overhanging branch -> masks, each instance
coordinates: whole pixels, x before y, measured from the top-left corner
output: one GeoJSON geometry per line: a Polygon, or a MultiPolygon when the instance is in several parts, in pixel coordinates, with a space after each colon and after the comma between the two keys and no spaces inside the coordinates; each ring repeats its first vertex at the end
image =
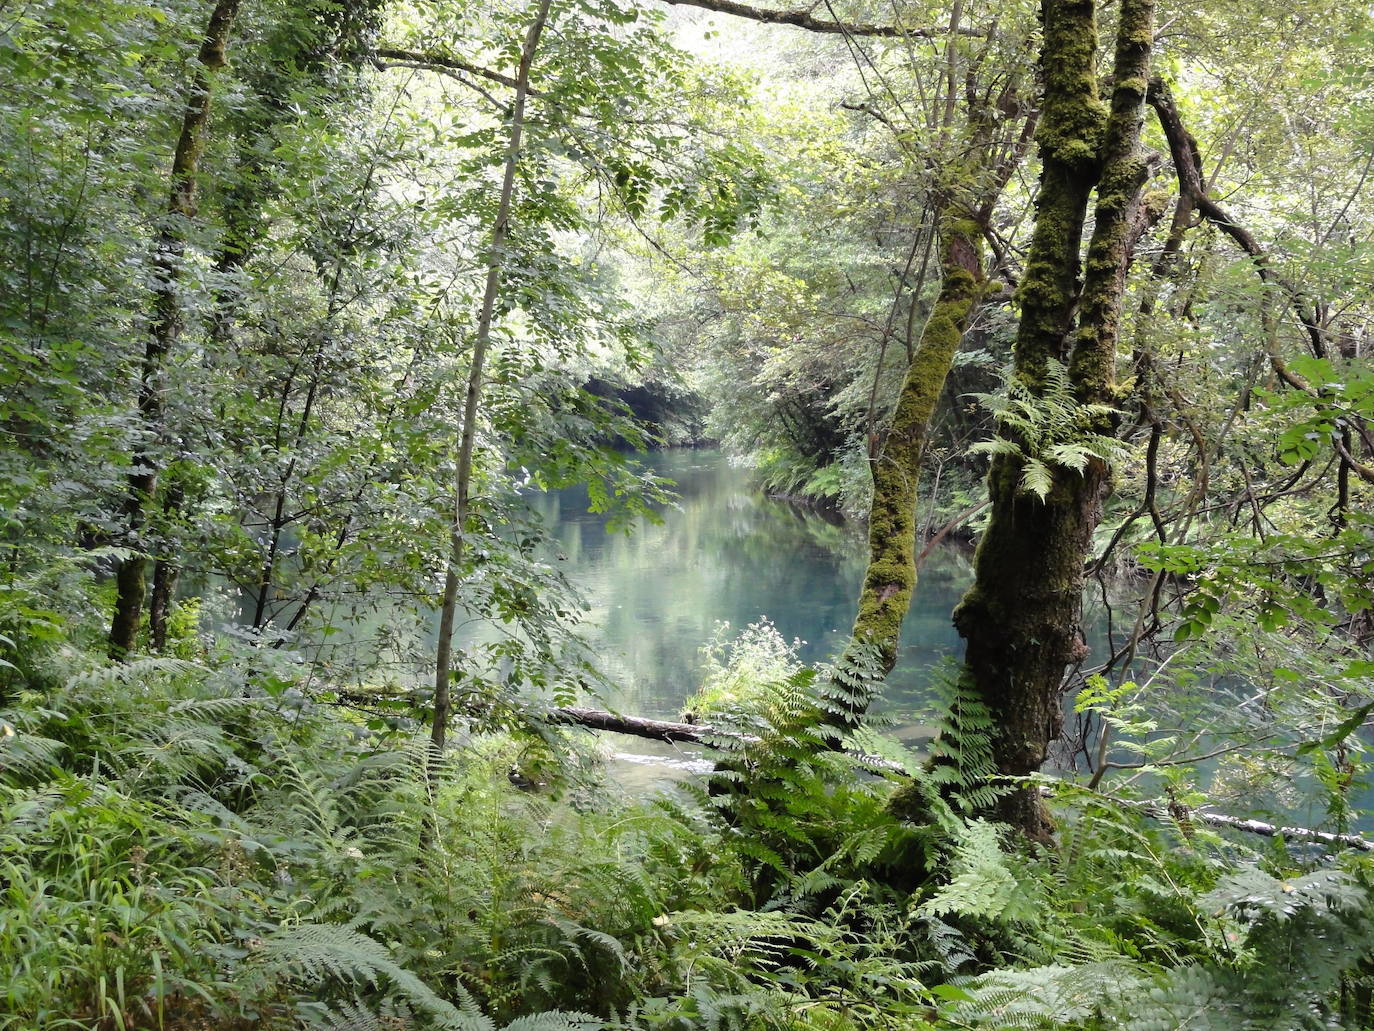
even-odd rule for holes
{"type": "Polygon", "coordinates": [[[910,37],[931,39],[937,32],[927,27],[905,27],[898,25],[880,25],[845,22],[816,18],[808,8],[785,10],[759,8],[732,0],[661,0],[671,5],[695,7],[718,13],[731,15],[763,23],[794,26],[813,32],[857,36],[897,38],[910,37]]]}
{"type": "Polygon", "coordinates": [[[1324,357],[1326,353],[1324,335],[1316,317],[1302,294],[1275,271],[1268,255],[1253,235],[1209,195],[1201,174],[1202,160],[1196,140],[1185,127],[1167,84],[1157,78],[1150,82],[1147,97],[1168,142],[1178,181],[1181,196],[1193,204],[1203,217],[1234,242],[1251,260],[1260,278],[1266,285],[1279,287],[1288,298],[1293,311],[1308,336],[1314,356],[1324,357]]]}
{"type": "MultiPolygon", "coordinates": [[[[484,79],[514,89],[517,85],[516,78],[471,63],[448,54],[429,52],[420,52],[394,48],[380,47],[372,52],[376,64],[383,69],[391,66],[433,71],[441,73],[460,73],[484,79]]],[[[536,90],[527,89],[528,95],[538,95],[536,90]]]]}
{"type": "MultiPolygon", "coordinates": [[[[1150,82],[1147,96],[1168,142],[1177,176],[1181,200],[1191,203],[1203,218],[1234,242],[1250,259],[1264,286],[1278,288],[1286,298],[1293,313],[1305,331],[1313,356],[1324,359],[1328,353],[1324,330],[1317,316],[1317,310],[1297,287],[1278,274],[1267,253],[1252,233],[1210,196],[1202,178],[1202,159],[1196,141],[1184,125],[1168,86],[1159,78],[1150,82]]],[[[1276,343],[1271,340],[1267,347],[1268,356],[1275,371],[1285,383],[1324,402],[1329,401],[1328,390],[1314,387],[1290,369],[1278,353],[1276,343]]],[[[1374,483],[1374,469],[1355,458],[1337,437],[1333,437],[1333,444],[1344,469],[1351,470],[1367,483],[1374,483]]],[[[1357,418],[1354,425],[1363,434],[1363,427],[1357,418]]]]}

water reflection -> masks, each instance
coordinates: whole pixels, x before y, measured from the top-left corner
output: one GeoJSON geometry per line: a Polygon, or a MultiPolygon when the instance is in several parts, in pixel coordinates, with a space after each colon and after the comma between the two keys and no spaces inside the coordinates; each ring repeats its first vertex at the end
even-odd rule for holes
{"type": "MultiPolygon", "coordinates": [[[[842,645],[851,624],[864,566],[865,543],[858,530],[764,497],[752,483],[748,470],[734,467],[717,451],[675,450],[645,456],[646,464],[678,483],[679,506],[663,511],[661,524],[642,522],[628,535],[608,532],[604,517],[586,513],[586,491],[574,489],[534,498],[565,557],[565,571],[588,600],[587,630],[620,694],[609,702],[625,712],[672,718],[700,683],[701,649],[723,619],[737,629],[766,616],[787,639],[801,639],[801,658],[812,662],[832,657],[842,645]]],[[[949,615],[971,576],[966,555],[955,547],[934,551],[923,567],[917,597],[905,625],[900,663],[889,679],[882,708],[909,710],[927,699],[931,667],[961,648],[949,615]]]]}

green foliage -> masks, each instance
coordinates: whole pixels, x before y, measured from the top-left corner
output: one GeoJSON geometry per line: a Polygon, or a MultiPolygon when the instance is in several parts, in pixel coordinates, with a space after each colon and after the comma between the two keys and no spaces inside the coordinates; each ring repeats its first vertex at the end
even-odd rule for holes
{"type": "MultiPolygon", "coordinates": [[[[718,773],[676,797],[636,801],[596,782],[573,740],[543,722],[547,702],[576,700],[598,673],[527,493],[584,484],[590,508],[626,526],[667,499],[666,485],[608,445],[652,442],[596,381],[674,383],[711,394],[710,431],[756,460],[769,489],[828,496],[859,512],[901,373],[937,284],[922,271],[932,208],[976,196],[993,165],[966,148],[976,97],[1002,94],[988,132],[1011,161],[1026,121],[1031,4],[962,4],[966,32],[865,52],[862,75],[824,41],[725,32],[754,70],[711,68],[670,44],[665,18],[617,0],[559,3],[539,55],[506,246],[487,255],[512,71],[528,4],[245,3],[211,101],[195,218],[177,215],[176,347],[159,372],[160,425],[136,417],[174,149],[209,5],[29,0],[0,6],[0,906],[0,1028],[435,1028],[857,1031],[938,1027],[1372,1027],[1370,866],[1363,856],[1249,850],[1188,820],[1201,789],[1276,808],[1312,801],[1341,829],[1361,818],[1371,706],[1369,492],[1358,476],[1370,420],[1367,10],[1211,4],[1160,40],[1216,189],[1267,244],[1264,283],[1221,236],[1191,235],[1127,308],[1140,398],[1161,438],[1148,470],[1107,433],[1121,413],[1074,399],[1061,367],[982,399],[1003,436],[969,451],[981,420],[947,406],[926,455],[962,491],[970,452],[1020,462],[1021,488],[1044,499],[1064,472],[1111,463],[1161,542],[1140,553],[1163,587],[1140,623],[1177,611],[1173,684],[1091,682],[1078,701],[1112,730],[1108,788],[1130,803],[1133,777],[1166,779],[1172,823],[1066,788],[1057,852],[1025,853],[977,814],[995,801],[989,712],[962,682],[945,683],[940,737],[922,758],[851,726],[880,689],[868,662],[810,670],[767,623],[708,644],[707,685],[691,706],[722,733],[718,773]],[[427,699],[401,689],[430,650],[419,629],[445,560],[457,425],[487,266],[496,256],[506,274],[495,307],[460,598],[474,633],[455,665],[459,747],[433,763],[413,736],[427,699]],[[112,667],[92,658],[107,621],[114,565],[136,552],[185,570],[161,655],[112,667]],[[147,459],[161,476],[146,522],[129,522],[126,483],[147,459]],[[422,69],[372,59],[388,43],[451,59],[422,69]],[[1189,757],[1226,743],[1210,785],[1189,757]],[[551,786],[521,793],[508,777],[516,763],[551,786]],[[349,680],[392,684],[375,699],[348,690],[349,680]],[[1315,339],[1286,314],[1296,306],[1320,321],[1315,339]],[[1312,388],[1281,390],[1273,366],[1312,388]]],[[[988,302],[975,318],[955,389],[983,390],[1010,337],[1010,309],[988,302]]],[[[1005,278],[1022,281],[1024,191],[1018,175],[984,213],[1005,278]]],[[[893,9],[904,25],[933,24],[929,10],[893,9]]]]}
{"type": "MultiPolygon", "coordinates": [[[[543,794],[514,790],[505,774],[529,744],[503,736],[472,737],[429,775],[422,742],[367,733],[359,720],[308,700],[298,681],[266,694],[223,670],[171,658],[47,671],[48,690],[17,696],[0,721],[0,869],[5,879],[0,944],[20,960],[5,990],[7,1026],[126,1026],[389,1027],[585,1031],[603,1023],[657,1029],[823,1029],[999,1027],[1319,1027],[1356,1020],[1369,989],[1369,861],[1353,853],[1304,871],[1280,848],[1262,856],[1183,823],[1158,823],[1091,793],[1063,792],[1057,850],[1021,853],[992,825],[960,814],[986,782],[986,716],[951,683],[951,714],[929,765],[889,745],[889,755],[917,775],[902,782],[872,773],[873,760],[840,752],[832,721],[869,699],[871,672],[803,669],[775,629],[761,624],[714,644],[711,681],[722,693],[712,714],[724,760],[706,788],[687,786],[685,797],[637,803],[576,777],[543,794]]],[[[1349,737],[1345,721],[1312,740],[1318,751],[1338,749],[1349,737]]],[[[1119,708],[1132,694],[1098,685],[1089,704],[1119,708]]],[[[846,743],[871,752],[862,733],[846,743]]]]}
{"type": "Polygon", "coordinates": [[[1329,444],[1331,437],[1355,422],[1374,418],[1374,375],[1353,361],[1336,363],[1329,359],[1302,356],[1289,363],[1290,370],[1309,384],[1316,394],[1291,389],[1281,394],[1266,392],[1263,397],[1271,412],[1289,423],[1278,439],[1280,459],[1287,464],[1296,465],[1314,458],[1329,444]]]}
{"type": "Polygon", "coordinates": [[[950,879],[922,902],[916,912],[923,917],[942,917],[952,914],[983,920],[1019,921],[1032,922],[1038,914],[1041,900],[1008,866],[1001,848],[996,827],[981,820],[972,820],[965,826],[954,850],[950,879]]]}
{"type": "Polygon", "coordinates": [[[1016,376],[1007,376],[1002,394],[978,393],[970,394],[994,416],[1001,434],[994,439],[973,445],[969,452],[1012,458],[1022,465],[1018,490],[1045,500],[1053,488],[1054,468],[1067,469],[1082,473],[1092,459],[1112,466],[1120,463],[1125,455],[1122,444],[1114,437],[1102,432],[1103,425],[1121,414],[1105,404],[1084,404],[1076,398],[1067,367],[1053,358],[1047,360],[1043,388],[1036,389],[1016,376]]]}
{"type": "Polygon", "coordinates": [[[704,658],[702,688],[686,702],[686,708],[704,723],[735,719],[764,710],[774,699],[774,686],[798,675],[803,667],[797,655],[800,640],[786,641],[767,618],[746,626],[737,636],[730,636],[730,624],[723,622],[717,624],[713,638],[702,649],[704,658]]]}
{"type": "Polygon", "coordinates": [[[1146,544],[1139,549],[1143,565],[1188,579],[1190,590],[1174,635],[1178,641],[1188,640],[1204,634],[1223,607],[1249,614],[1262,629],[1273,631],[1289,625],[1331,625],[1374,607],[1374,596],[1365,572],[1368,559],[1365,547],[1374,522],[1367,513],[1351,513],[1350,525],[1323,539],[1303,533],[1272,533],[1261,539],[1239,532],[1220,534],[1205,543],[1146,544]]]}
{"type": "Polygon", "coordinates": [[[931,783],[963,813],[987,812],[1002,791],[995,782],[996,768],[991,747],[991,735],[994,729],[993,716],[965,676],[947,670],[935,680],[941,696],[938,732],[932,744],[928,776],[931,783]]]}
{"type": "Polygon", "coordinates": [[[494,1028],[584,1029],[599,1020],[551,1011],[579,1006],[604,1015],[672,972],[650,953],[661,914],[681,903],[715,900],[712,870],[727,871],[692,817],[668,808],[645,807],[603,818],[552,809],[506,783],[509,752],[477,747],[465,762],[446,763],[439,783],[427,782],[422,748],[397,750],[299,697],[274,699],[210,677],[200,667],[162,658],[78,676],[44,700],[28,694],[5,714],[0,749],[1,858],[7,883],[0,932],[7,954],[24,957],[6,986],[6,1027],[44,1026],[60,1014],[77,1027],[218,1020],[221,1026],[330,1027],[345,1014],[359,1026],[494,1028]],[[694,862],[706,877],[694,888],[680,876],[694,862]]]}
{"type": "Polygon", "coordinates": [[[1322,869],[1299,875],[1284,857],[1260,858],[1199,835],[1185,839],[1128,815],[1117,806],[1084,796],[1075,798],[1058,853],[1019,867],[1020,875],[1038,878],[1045,903],[1025,944],[1031,963],[959,980],[943,1010],[954,1026],[1048,1028],[1277,1028],[1365,1026],[1352,1003],[1364,989],[1368,946],[1356,945],[1372,914],[1370,896],[1345,869],[1322,869]]]}

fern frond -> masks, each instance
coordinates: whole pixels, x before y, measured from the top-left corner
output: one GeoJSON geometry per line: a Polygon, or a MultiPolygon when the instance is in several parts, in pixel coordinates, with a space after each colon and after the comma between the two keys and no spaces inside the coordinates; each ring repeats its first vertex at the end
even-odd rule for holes
{"type": "MultiPolygon", "coordinates": [[[[1053,965],[1020,970],[996,971],[960,985],[969,998],[957,1007],[956,1014],[976,1026],[994,1028],[1054,1029],[1082,1025],[1100,1016],[1105,1002],[1137,994],[1147,982],[1134,965],[1124,960],[1076,966],[1053,965]]],[[[1188,1023],[1169,1027],[1192,1027],[1188,1023]]]]}
{"type": "Polygon", "coordinates": [[[506,1025],[501,1031],[597,1031],[606,1026],[603,1020],[587,1014],[554,1010],[543,1012],[517,1018],[506,1025]]]}
{"type": "Polygon", "coordinates": [[[399,966],[382,945],[359,932],[329,924],[300,924],[284,928],[265,940],[259,961],[269,975],[284,976],[295,982],[315,988],[331,983],[361,991],[384,980],[398,990],[411,1005],[428,1013],[443,1027],[463,1031],[495,1031],[492,1022],[478,1013],[461,1011],[438,995],[410,971],[399,966]]]}
{"type": "Polygon", "coordinates": [[[66,748],[64,743],[47,737],[22,731],[16,731],[8,724],[3,724],[8,733],[0,732],[0,782],[16,786],[41,781],[55,774],[60,768],[60,760],[66,748]]]}
{"type": "Polygon", "coordinates": [[[1011,868],[999,842],[997,827],[982,820],[968,822],[957,846],[951,879],[920,905],[917,914],[929,917],[942,917],[950,914],[1001,921],[1034,921],[1039,914],[1038,900],[1011,868]]]}
{"type": "Polygon", "coordinates": [[[122,663],[104,664],[74,675],[68,680],[68,687],[74,689],[113,688],[133,684],[142,684],[160,677],[173,678],[203,678],[208,672],[205,667],[192,661],[166,656],[153,656],[122,663]]]}
{"type": "Polygon", "coordinates": [[[1098,403],[1080,403],[1075,395],[1069,371],[1063,363],[1050,358],[1046,364],[1043,387],[1038,392],[1016,374],[1007,374],[1001,394],[969,394],[995,417],[1000,436],[972,447],[971,452],[1021,461],[1022,467],[1017,489],[1045,501],[1053,485],[1054,468],[1069,469],[1082,474],[1094,458],[1111,466],[1119,463],[1125,451],[1119,440],[1096,431],[1104,424],[1120,416],[1120,411],[1098,403]]]}
{"type": "Polygon", "coordinates": [[[1021,477],[1018,487],[1023,493],[1032,494],[1042,501],[1046,499],[1053,485],[1052,474],[1049,467],[1042,460],[1032,457],[1025,459],[1021,477]]]}

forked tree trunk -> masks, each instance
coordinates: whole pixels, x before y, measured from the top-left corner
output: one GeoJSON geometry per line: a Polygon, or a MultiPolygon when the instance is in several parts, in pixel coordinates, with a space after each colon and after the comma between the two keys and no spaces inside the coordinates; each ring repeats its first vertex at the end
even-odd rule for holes
{"type": "Polygon", "coordinates": [[[158,443],[164,421],[164,381],[167,362],[179,339],[185,323],[179,294],[186,244],[187,222],[197,216],[196,177],[210,116],[213,77],[226,65],[226,49],[241,0],[219,0],[212,12],[187,101],[171,171],[171,189],[167,213],[154,245],[154,293],[152,317],[141,366],[138,401],[139,420],[144,437],[133,453],[127,494],[122,511],[125,531],[132,554],[122,562],[116,576],[116,601],[108,643],[111,658],[124,658],[136,647],[147,589],[146,530],[148,511],[155,498],[161,466],[158,443]]]}
{"type": "MultiPolygon", "coordinates": [[[[1014,375],[1035,392],[1045,389],[1050,360],[1067,364],[1077,400],[1085,404],[1111,401],[1129,229],[1147,170],[1138,142],[1153,42],[1153,0],[1122,0],[1115,57],[1114,90],[1109,112],[1097,90],[1095,4],[1090,0],[1042,0],[1044,101],[1037,141],[1043,164],[1031,248],[1019,294],[1021,314],[1014,354],[1014,375]],[[1081,279],[1080,254],[1090,195],[1096,189],[1095,226],[1081,279]]],[[[967,643],[965,674],[994,717],[993,752],[999,774],[1022,778],[1038,771],[1062,725],[1061,686],[1066,667],[1085,655],[1081,626],[1083,571],[1109,486],[1108,469],[1094,458],[1083,472],[1053,466],[1053,484],[1044,501],[1019,489],[1025,455],[998,454],[989,473],[990,520],[975,556],[975,583],[955,611],[955,623],[967,643]]],[[[1047,838],[1050,828],[1037,792],[1022,786],[1002,796],[997,815],[1032,838],[1047,838]]],[[[1106,432],[1112,427],[1099,425],[1084,431],[1106,432]]]]}

